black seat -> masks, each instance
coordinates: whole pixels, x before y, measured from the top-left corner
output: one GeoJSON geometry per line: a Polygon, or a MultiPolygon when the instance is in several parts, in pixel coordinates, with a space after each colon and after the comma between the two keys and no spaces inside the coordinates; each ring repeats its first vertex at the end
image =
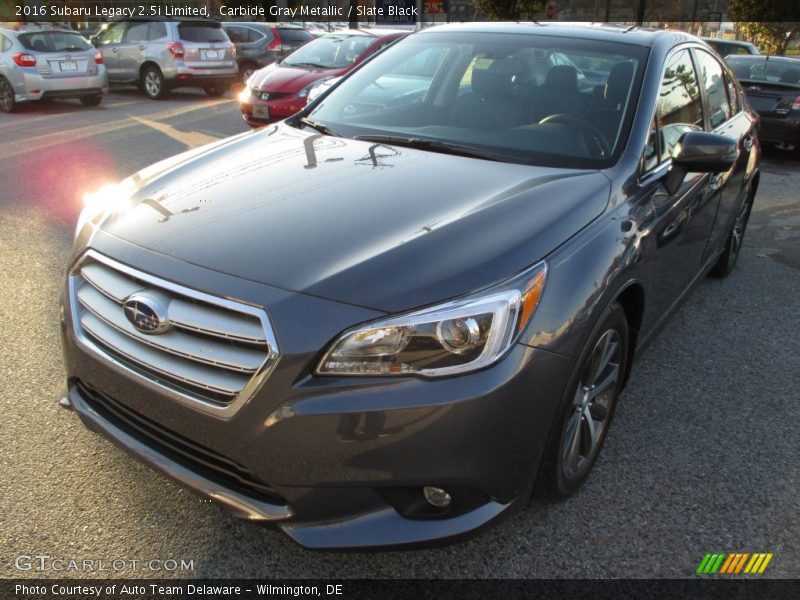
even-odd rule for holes
{"type": "Polygon", "coordinates": [[[518,59],[512,58],[497,59],[486,69],[476,69],[472,71],[471,92],[458,99],[453,108],[449,122],[452,126],[491,130],[511,128],[521,124],[527,113],[524,101],[513,92],[524,66],[518,59]]]}
{"type": "Polygon", "coordinates": [[[578,86],[577,70],[572,65],[559,65],[551,67],[548,71],[544,82],[539,91],[537,100],[533,106],[538,120],[554,114],[565,114],[576,116],[581,113],[581,98],[578,86]]]}
{"type": "Polygon", "coordinates": [[[633,63],[626,61],[615,64],[610,71],[601,98],[595,95],[595,106],[585,114],[585,120],[596,126],[604,135],[609,145],[613,145],[619,128],[623,109],[627,100],[634,73],[633,63]]]}

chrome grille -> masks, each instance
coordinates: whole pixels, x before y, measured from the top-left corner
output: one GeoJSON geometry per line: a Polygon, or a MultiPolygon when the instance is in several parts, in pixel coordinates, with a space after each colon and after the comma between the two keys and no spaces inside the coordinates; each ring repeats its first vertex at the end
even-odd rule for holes
{"type": "Polygon", "coordinates": [[[230,416],[243,405],[279,359],[277,346],[267,315],[261,309],[202,293],[135,270],[90,250],[72,270],[69,281],[71,309],[78,342],[116,367],[184,403],[221,417],[230,416]],[[157,298],[166,309],[167,330],[157,334],[145,333],[132,324],[125,315],[123,304],[134,294],[144,294],[157,298]]]}

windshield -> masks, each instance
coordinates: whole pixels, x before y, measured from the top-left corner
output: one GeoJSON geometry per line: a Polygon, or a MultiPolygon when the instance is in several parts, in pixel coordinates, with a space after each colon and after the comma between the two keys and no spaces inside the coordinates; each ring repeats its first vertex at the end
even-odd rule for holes
{"type": "Polygon", "coordinates": [[[800,60],[796,60],[764,57],[728,57],[727,61],[737,78],[741,80],[764,82],[780,84],[785,86],[800,87],[800,60]]]}
{"type": "Polygon", "coordinates": [[[79,51],[91,49],[93,47],[82,36],[77,33],[51,31],[47,32],[24,33],[18,36],[19,40],[26,49],[39,52],[58,52],[79,51]]]}
{"type": "Polygon", "coordinates": [[[419,147],[432,148],[431,140],[483,152],[488,157],[513,162],[592,169],[612,164],[625,144],[637,99],[647,48],[592,40],[535,35],[443,32],[413,35],[387,49],[340,84],[307,116],[341,135],[352,137],[390,137],[416,143],[419,147]]]}
{"type": "Polygon", "coordinates": [[[336,35],[324,35],[308,43],[285,58],[282,64],[288,66],[312,67],[336,69],[347,67],[354,63],[363,52],[375,41],[374,37],[360,35],[356,36],[334,34],[336,35]]]}

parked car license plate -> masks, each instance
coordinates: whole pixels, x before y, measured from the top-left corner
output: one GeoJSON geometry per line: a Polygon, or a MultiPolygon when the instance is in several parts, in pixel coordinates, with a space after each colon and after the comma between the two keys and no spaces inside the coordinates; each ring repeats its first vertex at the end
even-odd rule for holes
{"type": "Polygon", "coordinates": [[[269,108],[265,106],[253,106],[253,118],[265,119],[269,118],[269,108]]]}
{"type": "Polygon", "coordinates": [[[74,61],[60,61],[60,69],[63,73],[63,71],[77,71],[77,63],[74,61]]]}
{"type": "Polygon", "coordinates": [[[205,50],[202,54],[202,58],[207,60],[211,60],[211,59],[215,60],[221,58],[221,52],[217,50],[205,50]]]}

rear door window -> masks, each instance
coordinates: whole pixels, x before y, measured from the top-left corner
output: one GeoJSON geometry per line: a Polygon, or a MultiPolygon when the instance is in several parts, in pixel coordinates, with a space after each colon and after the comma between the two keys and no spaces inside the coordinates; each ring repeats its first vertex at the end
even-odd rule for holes
{"type": "Polygon", "coordinates": [[[148,41],[148,36],[149,24],[146,22],[138,22],[134,23],[131,23],[125,35],[125,41],[131,43],[148,41]]]}
{"type": "Polygon", "coordinates": [[[166,25],[161,22],[152,22],[149,24],[148,39],[151,41],[160,40],[166,38],[168,34],[166,25]]]}
{"type": "Polygon", "coordinates": [[[117,22],[108,26],[98,37],[98,44],[101,45],[116,44],[121,42],[126,28],[126,23],[122,22],[117,22]]]}
{"type": "Polygon", "coordinates": [[[249,32],[252,31],[248,28],[232,26],[226,28],[226,32],[230,40],[234,43],[245,43],[249,42],[249,32]]]}
{"type": "Polygon", "coordinates": [[[181,40],[189,42],[206,43],[221,43],[229,40],[220,23],[183,22],[178,25],[179,36],[181,40]]]}
{"type": "Polygon", "coordinates": [[[705,91],[708,104],[708,110],[711,128],[715,129],[729,119],[732,115],[731,108],[726,88],[723,68],[718,61],[707,52],[700,50],[696,50],[695,55],[701,83],[705,91]]]}

